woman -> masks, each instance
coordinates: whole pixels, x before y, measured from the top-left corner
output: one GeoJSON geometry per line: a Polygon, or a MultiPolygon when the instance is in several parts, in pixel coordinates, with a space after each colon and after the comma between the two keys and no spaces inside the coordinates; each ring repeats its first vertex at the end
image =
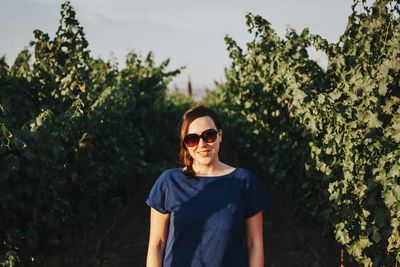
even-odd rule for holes
{"type": "Polygon", "coordinates": [[[209,108],[202,105],[196,105],[185,112],[182,119],[180,137],[180,159],[184,168],[174,168],[165,170],[158,178],[153,187],[145,203],[151,207],[150,218],[150,231],[146,267],[189,267],[193,266],[216,267],[264,267],[262,210],[270,204],[255,175],[249,170],[230,166],[220,161],[218,154],[222,137],[221,123],[214,112],[209,108]]]}

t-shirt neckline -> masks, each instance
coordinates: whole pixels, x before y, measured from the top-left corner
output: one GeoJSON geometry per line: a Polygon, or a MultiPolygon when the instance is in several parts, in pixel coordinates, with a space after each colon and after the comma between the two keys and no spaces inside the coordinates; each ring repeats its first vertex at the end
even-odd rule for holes
{"type": "MultiPolygon", "coordinates": [[[[229,176],[236,172],[239,168],[238,167],[236,168],[232,171],[226,174],[217,176],[194,176],[194,178],[218,178],[216,179],[221,178],[228,176],[229,176]]],[[[180,168],[180,169],[183,175],[183,168],[180,168]]]]}

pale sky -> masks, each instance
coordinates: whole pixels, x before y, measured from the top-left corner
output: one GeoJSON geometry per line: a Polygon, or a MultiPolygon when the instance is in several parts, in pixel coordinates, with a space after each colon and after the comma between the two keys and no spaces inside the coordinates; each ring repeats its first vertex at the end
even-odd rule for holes
{"type": "MultiPolygon", "coordinates": [[[[157,62],[170,58],[170,69],[186,66],[186,70],[172,81],[172,86],[186,87],[187,81],[190,74],[193,87],[197,90],[205,87],[213,88],[213,81],[224,81],[224,67],[229,67],[230,63],[224,40],[225,34],[229,34],[244,48],[246,43],[252,39],[245,26],[245,14],[249,12],[261,16],[270,22],[279,35],[283,37],[288,24],[299,32],[307,26],[312,33],[320,35],[331,42],[337,42],[346,27],[348,17],[351,12],[352,0],[245,0],[88,0],[72,0],[71,2],[77,13],[77,17],[86,34],[92,56],[108,60],[112,55],[123,67],[126,53],[131,50],[145,55],[148,51],[153,50],[157,62]]],[[[6,55],[7,61],[10,65],[18,54],[33,38],[33,29],[40,29],[53,37],[58,26],[59,16],[62,0],[0,0],[0,55],[6,55]]]]}

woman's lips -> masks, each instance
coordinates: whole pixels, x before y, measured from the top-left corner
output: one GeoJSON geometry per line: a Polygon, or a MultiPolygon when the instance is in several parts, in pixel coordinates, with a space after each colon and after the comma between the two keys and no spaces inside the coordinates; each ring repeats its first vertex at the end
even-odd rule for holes
{"type": "Polygon", "coordinates": [[[197,153],[200,154],[198,155],[205,157],[209,155],[209,151],[202,151],[197,153]]]}

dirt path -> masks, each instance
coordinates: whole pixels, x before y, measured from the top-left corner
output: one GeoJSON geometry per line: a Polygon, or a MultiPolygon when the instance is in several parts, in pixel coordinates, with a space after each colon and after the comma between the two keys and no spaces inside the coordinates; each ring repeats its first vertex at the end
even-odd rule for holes
{"type": "MultiPolygon", "coordinates": [[[[145,267],[145,263],[149,230],[149,208],[144,202],[154,181],[149,181],[146,185],[134,192],[129,204],[121,214],[117,216],[113,224],[93,231],[92,236],[77,240],[75,246],[65,253],[49,259],[44,266],[60,266],[115,267],[121,267],[130,266],[145,267]]],[[[284,214],[283,211],[291,211],[290,206],[284,192],[280,190],[270,190],[268,185],[264,183],[264,188],[274,205],[264,215],[265,264],[268,267],[292,267],[301,266],[320,267],[340,266],[340,248],[333,239],[322,239],[318,231],[304,227],[294,218],[290,217],[290,213],[284,214]]],[[[346,267],[359,266],[346,263],[346,267]]]]}

